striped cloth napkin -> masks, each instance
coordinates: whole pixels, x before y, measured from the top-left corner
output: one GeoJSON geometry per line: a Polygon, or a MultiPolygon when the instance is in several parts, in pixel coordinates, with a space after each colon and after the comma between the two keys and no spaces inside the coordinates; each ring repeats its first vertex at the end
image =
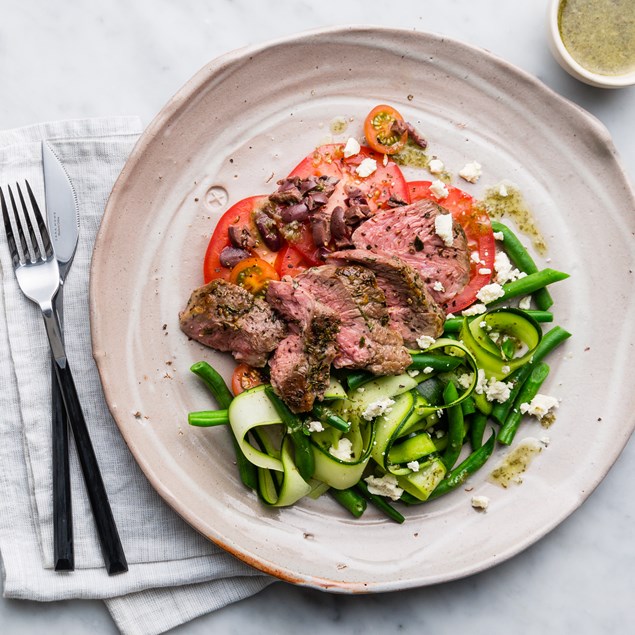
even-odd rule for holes
{"type": "Polygon", "coordinates": [[[122,634],[147,635],[158,634],[194,618],[251,595],[270,584],[273,580],[241,563],[199,535],[168,507],[150,486],[128,450],[106,406],[91,350],[88,299],[89,270],[94,241],[109,193],[142,128],[138,118],[115,118],[54,122],[0,132],[0,185],[28,179],[40,201],[44,201],[40,141],[47,138],[63,163],[77,192],[80,209],[80,237],[76,256],[65,285],[65,327],[68,355],[129,565],[128,573],[110,577],[106,574],[77,458],[71,443],[71,465],[76,571],[63,573],[53,571],[53,545],[50,410],[50,372],[48,347],[39,309],[21,294],[12,268],[4,230],[0,231],[0,551],[4,565],[4,597],[48,601],[72,598],[104,599],[122,634]]]}

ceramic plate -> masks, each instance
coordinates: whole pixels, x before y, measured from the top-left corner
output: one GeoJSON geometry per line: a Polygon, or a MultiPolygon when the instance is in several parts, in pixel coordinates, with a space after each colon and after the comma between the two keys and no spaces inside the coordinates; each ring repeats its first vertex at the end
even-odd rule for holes
{"type": "MultiPolygon", "coordinates": [[[[576,509],[599,483],[624,446],[634,426],[635,398],[628,381],[633,352],[635,313],[633,285],[635,219],[633,197],[607,132],[597,121],[526,74],[487,53],[446,38],[409,31],[353,28],[315,32],[228,54],[204,67],[163,109],[141,137],[112,192],[94,252],[91,303],[94,350],[109,406],[129,447],[153,486],[193,527],[226,550],[263,571],[295,583],[337,591],[386,591],[434,583],[472,574],[512,556],[540,538],[576,509]],[[449,496],[406,511],[407,522],[400,526],[370,511],[355,521],[329,499],[309,500],[288,509],[267,509],[241,485],[233,465],[231,444],[225,429],[189,429],[187,411],[213,408],[210,396],[188,369],[196,360],[207,359],[228,376],[233,366],[231,359],[187,340],[178,328],[178,315],[193,288],[202,284],[201,264],[209,236],[222,211],[243,197],[269,192],[311,149],[325,141],[359,137],[365,113],[382,101],[393,105],[429,139],[429,153],[440,157],[454,176],[467,161],[478,160],[484,172],[476,186],[453,180],[478,197],[502,181],[518,186],[548,243],[548,253],[537,261],[569,272],[572,278],[554,287],[556,321],[575,335],[549,359],[551,374],[542,392],[562,398],[556,422],[547,433],[536,423],[526,423],[517,438],[550,436],[550,443],[533,461],[520,483],[504,489],[489,482],[487,468],[449,496]],[[491,498],[487,513],[476,512],[469,502],[474,493],[491,498]]],[[[488,464],[495,467],[510,450],[499,448],[488,464]]]]}

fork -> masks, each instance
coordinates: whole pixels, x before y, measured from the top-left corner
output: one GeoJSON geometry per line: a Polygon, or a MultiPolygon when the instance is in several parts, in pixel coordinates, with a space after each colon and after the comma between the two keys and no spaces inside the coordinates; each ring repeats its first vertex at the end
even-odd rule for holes
{"type": "Polygon", "coordinates": [[[29,183],[25,181],[26,188],[35,224],[33,222],[20,185],[16,183],[16,189],[22,213],[21,215],[11,187],[7,186],[11,209],[7,205],[4,193],[0,187],[0,200],[7,240],[18,285],[25,296],[38,305],[41,309],[55,367],[55,372],[77,448],[81,467],[98,533],[104,559],[109,575],[127,571],[127,563],[98,464],[83,414],[66,354],[57,313],[54,309],[54,300],[60,288],[59,268],[45,223],[29,183]]]}

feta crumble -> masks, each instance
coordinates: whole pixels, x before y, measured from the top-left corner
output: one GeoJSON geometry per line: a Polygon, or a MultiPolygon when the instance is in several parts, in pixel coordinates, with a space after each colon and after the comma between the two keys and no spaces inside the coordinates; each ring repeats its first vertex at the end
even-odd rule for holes
{"type": "Polygon", "coordinates": [[[501,183],[498,188],[498,195],[504,198],[508,196],[509,194],[506,185],[501,183]]]}
{"type": "Polygon", "coordinates": [[[453,223],[451,214],[440,214],[435,217],[435,232],[443,241],[446,246],[452,246],[454,241],[453,230],[453,223]]]}
{"type": "Polygon", "coordinates": [[[490,275],[492,272],[493,271],[489,268],[486,267],[482,267],[478,269],[478,273],[482,275],[490,275]]]}
{"type": "Polygon", "coordinates": [[[435,158],[428,161],[428,169],[430,173],[435,174],[439,174],[443,172],[444,168],[444,164],[440,159],[435,158]]]}
{"type": "Polygon", "coordinates": [[[329,449],[329,453],[336,458],[344,461],[351,460],[353,451],[352,444],[349,438],[343,437],[338,440],[336,447],[332,445],[329,449]]]}
{"type": "Polygon", "coordinates": [[[362,413],[363,418],[369,421],[386,413],[390,412],[395,402],[393,399],[387,398],[383,398],[368,405],[362,413]]]}
{"type": "Polygon", "coordinates": [[[513,385],[511,382],[507,382],[499,381],[494,378],[487,379],[484,369],[478,369],[475,391],[478,394],[484,394],[488,402],[496,401],[502,403],[508,400],[510,396],[510,392],[513,385]]]}
{"type": "Polygon", "coordinates": [[[360,177],[364,178],[369,176],[374,173],[377,169],[377,164],[375,159],[370,158],[366,158],[356,167],[356,172],[360,177]]]}
{"type": "Polygon", "coordinates": [[[476,495],[471,497],[471,504],[474,509],[485,511],[489,504],[489,497],[481,495],[476,495]]]}
{"type": "Polygon", "coordinates": [[[503,232],[493,232],[493,236],[496,241],[504,242],[504,236],[503,232]]]}
{"type": "Polygon", "coordinates": [[[553,410],[559,406],[559,403],[557,399],[553,397],[541,394],[537,394],[529,403],[520,403],[520,409],[521,413],[534,416],[541,420],[553,410]]]}
{"type": "Polygon", "coordinates": [[[526,273],[522,272],[516,268],[513,267],[506,253],[501,251],[496,254],[494,264],[494,268],[497,274],[495,279],[497,283],[504,284],[507,282],[513,281],[526,276],[526,273]]]}
{"type": "Polygon", "coordinates": [[[320,421],[316,420],[315,421],[311,421],[307,424],[307,428],[309,432],[320,432],[324,430],[324,427],[320,421]]]}
{"type": "Polygon", "coordinates": [[[424,350],[428,348],[436,342],[435,338],[427,335],[423,335],[418,337],[416,341],[418,346],[419,346],[420,350],[424,350]]]}
{"type": "Polygon", "coordinates": [[[427,366],[423,369],[423,373],[426,374],[431,374],[433,371],[434,373],[434,368],[430,367],[431,366],[427,366]]]}
{"type": "Polygon", "coordinates": [[[420,465],[418,461],[414,460],[407,463],[407,467],[414,472],[418,472],[420,468],[420,465]]]}
{"type": "Polygon", "coordinates": [[[404,490],[398,486],[397,477],[391,474],[385,474],[384,476],[378,477],[370,476],[364,479],[368,486],[368,489],[371,494],[385,496],[393,500],[398,500],[401,496],[404,490]]]}
{"type": "Polygon", "coordinates": [[[429,189],[432,194],[438,199],[443,199],[448,196],[449,192],[445,184],[440,180],[436,180],[432,182],[432,183],[429,189]]]}
{"type": "Polygon", "coordinates": [[[433,285],[433,290],[440,292],[444,292],[445,290],[445,288],[443,284],[439,281],[435,281],[433,285]]]}
{"type": "Polygon", "coordinates": [[[462,388],[467,389],[469,388],[472,382],[473,378],[473,374],[471,373],[465,373],[460,375],[457,379],[457,381],[462,388]]]}
{"type": "Polygon", "coordinates": [[[407,372],[409,376],[414,378],[415,377],[420,374],[420,371],[417,369],[408,369],[407,372]]]}
{"type": "Polygon", "coordinates": [[[482,314],[486,312],[488,308],[484,304],[480,303],[476,303],[466,309],[462,311],[462,316],[469,317],[482,314]]]}
{"type": "Polygon", "coordinates": [[[523,310],[527,310],[530,309],[531,305],[531,296],[524,296],[519,302],[518,307],[523,310]]]}
{"type": "Polygon", "coordinates": [[[478,162],[474,161],[466,164],[459,172],[459,176],[465,180],[471,183],[476,183],[479,179],[482,174],[481,166],[478,162]]]}
{"type": "Polygon", "coordinates": [[[350,137],[347,141],[343,151],[344,158],[348,158],[356,155],[361,151],[361,147],[358,141],[354,138],[350,137]]]}
{"type": "Polygon", "coordinates": [[[478,264],[482,262],[481,259],[479,251],[475,251],[470,254],[470,260],[475,263],[478,264]]]}
{"type": "Polygon", "coordinates": [[[499,283],[492,283],[482,287],[477,293],[476,298],[485,304],[491,303],[500,298],[504,295],[504,291],[499,283]]]}

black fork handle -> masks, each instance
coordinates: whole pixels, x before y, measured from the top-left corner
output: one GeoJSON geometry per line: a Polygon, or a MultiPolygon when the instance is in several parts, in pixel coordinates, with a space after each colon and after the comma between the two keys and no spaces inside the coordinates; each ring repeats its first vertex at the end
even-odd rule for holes
{"type": "Polygon", "coordinates": [[[70,368],[65,357],[55,360],[55,372],[65,408],[68,415],[76,445],[84,479],[99,537],[103,555],[109,574],[121,573],[128,570],[126,559],[112,512],[101,474],[83,414],[70,368]]]}

